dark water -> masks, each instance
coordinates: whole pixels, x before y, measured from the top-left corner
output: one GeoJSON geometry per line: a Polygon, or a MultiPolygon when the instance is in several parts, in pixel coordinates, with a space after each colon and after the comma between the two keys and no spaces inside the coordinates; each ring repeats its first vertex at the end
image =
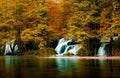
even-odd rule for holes
{"type": "Polygon", "coordinates": [[[36,56],[0,56],[0,78],[120,78],[120,59],[85,59],[69,58],[40,58],[36,56]]]}

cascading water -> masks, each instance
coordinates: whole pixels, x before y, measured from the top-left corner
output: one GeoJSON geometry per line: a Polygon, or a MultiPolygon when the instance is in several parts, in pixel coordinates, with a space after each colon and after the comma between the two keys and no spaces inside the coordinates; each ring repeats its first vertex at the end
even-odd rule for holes
{"type": "Polygon", "coordinates": [[[71,44],[69,45],[68,43],[73,41],[73,39],[67,39],[63,38],[61,39],[60,39],[56,48],[55,47],[55,51],[56,51],[58,55],[62,55],[67,52],[72,52],[75,56],[77,53],[77,51],[81,48],[77,46],[79,45],[75,44],[71,44]]]}
{"type": "Polygon", "coordinates": [[[10,46],[10,43],[6,43],[4,55],[6,55],[8,53],[12,53],[10,46]]]}
{"type": "Polygon", "coordinates": [[[112,48],[112,44],[113,40],[117,40],[115,39],[117,38],[113,39],[115,37],[110,37],[104,36],[102,37],[100,43],[101,41],[101,45],[98,50],[97,55],[98,56],[106,56],[111,55],[112,48]]]}
{"type": "Polygon", "coordinates": [[[15,39],[10,42],[12,43],[11,46],[12,48],[14,53],[17,53],[18,51],[18,46],[15,42],[17,41],[15,39]]]}
{"type": "Polygon", "coordinates": [[[18,46],[19,45],[15,44],[15,39],[10,42],[12,43],[8,42],[10,43],[6,43],[5,48],[4,56],[5,55],[9,53],[12,54],[12,49],[13,51],[13,52],[15,55],[18,51],[18,46]]]}
{"type": "Polygon", "coordinates": [[[101,45],[98,50],[97,56],[106,56],[106,48],[105,48],[107,44],[108,43],[105,43],[101,44],[101,45]]]}

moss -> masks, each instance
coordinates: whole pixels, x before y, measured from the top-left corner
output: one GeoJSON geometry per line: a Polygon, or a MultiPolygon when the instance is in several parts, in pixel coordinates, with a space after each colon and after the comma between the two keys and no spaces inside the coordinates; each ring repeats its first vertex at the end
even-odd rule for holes
{"type": "Polygon", "coordinates": [[[67,52],[62,55],[64,56],[73,56],[75,55],[71,52],[67,52]]]}
{"type": "Polygon", "coordinates": [[[90,54],[87,50],[86,48],[82,48],[79,50],[77,55],[80,56],[89,56],[90,54]]]}
{"type": "Polygon", "coordinates": [[[120,56],[120,39],[119,39],[115,41],[113,41],[112,46],[112,56],[120,56]]]}
{"type": "Polygon", "coordinates": [[[24,55],[31,55],[44,56],[51,56],[56,54],[55,50],[53,49],[55,48],[45,48],[42,50],[30,50],[26,52],[24,52],[24,55]]]}

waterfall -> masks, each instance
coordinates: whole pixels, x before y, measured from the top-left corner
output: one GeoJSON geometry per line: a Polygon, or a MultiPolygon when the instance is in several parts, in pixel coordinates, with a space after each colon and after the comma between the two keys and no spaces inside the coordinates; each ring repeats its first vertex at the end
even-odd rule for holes
{"type": "Polygon", "coordinates": [[[68,43],[73,41],[73,39],[72,38],[68,39],[63,38],[61,39],[60,39],[56,48],[55,47],[55,51],[56,51],[58,55],[62,55],[67,52],[71,52],[75,55],[76,55],[78,50],[79,50],[80,46],[79,48],[77,44],[71,44],[69,45],[68,43]]]}
{"type": "Polygon", "coordinates": [[[101,45],[98,50],[97,56],[106,56],[106,48],[105,48],[107,44],[105,43],[101,44],[101,45]]]}
{"type": "Polygon", "coordinates": [[[17,54],[18,50],[18,46],[15,42],[16,40],[15,39],[10,42],[6,43],[5,48],[4,56],[5,55],[9,54],[8,53],[12,54],[12,50],[13,50],[13,54],[17,54]]]}
{"type": "Polygon", "coordinates": [[[12,48],[14,53],[17,53],[18,51],[18,45],[16,44],[16,40],[15,39],[11,41],[11,48],[12,48]]]}
{"type": "Polygon", "coordinates": [[[8,53],[12,53],[10,46],[10,43],[6,43],[4,55],[6,55],[8,53]]]}
{"type": "Polygon", "coordinates": [[[111,54],[112,50],[112,42],[118,39],[118,38],[114,36],[114,37],[109,36],[111,37],[105,36],[102,37],[100,43],[101,41],[101,45],[98,50],[97,55],[98,56],[106,56],[110,55],[111,56],[112,52],[111,54]]]}

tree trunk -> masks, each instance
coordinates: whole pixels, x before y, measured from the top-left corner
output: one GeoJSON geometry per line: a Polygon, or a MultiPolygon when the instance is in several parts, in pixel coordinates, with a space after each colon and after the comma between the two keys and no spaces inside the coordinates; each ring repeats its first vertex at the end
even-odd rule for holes
{"type": "Polygon", "coordinates": [[[21,32],[21,30],[20,26],[15,27],[17,28],[16,39],[16,41],[18,45],[18,54],[21,55],[22,53],[22,41],[20,36],[21,32]]]}

